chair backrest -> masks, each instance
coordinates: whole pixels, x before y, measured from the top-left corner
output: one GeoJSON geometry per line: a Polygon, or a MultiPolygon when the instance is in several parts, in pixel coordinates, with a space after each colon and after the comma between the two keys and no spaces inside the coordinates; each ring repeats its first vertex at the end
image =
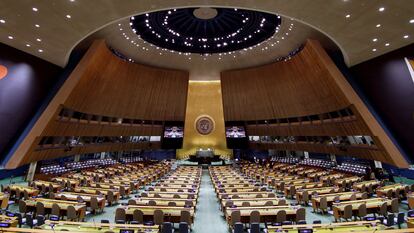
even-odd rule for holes
{"type": "Polygon", "coordinates": [[[276,197],[275,193],[269,193],[268,196],[270,198],[276,197]]]}
{"type": "Polygon", "coordinates": [[[45,208],[43,203],[41,202],[37,202],[36,205],[36,215],[43,215],[44,217],[45,213],[45,208]]]}
{"type": "Polygon", "coordinates": [[[242,203],[242,207],[249,207],[250,206],[250,202],[245,202],[247,201],[243,202],[242,203]]]}
{"type": "Polygon", "coordinates": [[[240,198],[239,195],[232,195],[232,199],[239,199],[240,198]]]}
{"type": "Polygon", "coordinates": [[[308,191],[304,191],[302,194],[302,199],[304,202],[308,202],[309,200],[309,192],[308,191]]]}
{"type": "Polygon", "coordinates": [[[250,223],[260,223],[260,212],[258,211],[252,211],[250,214],[250,223]]]}
{"type": "Polygon", "coordinates": [[[185,202],[185,206],[189,206],[192,207],[193,206],[193,202],[189,200],[186,200],[185,202]]]}
{"type": "Polygon", "coordinates": [[[238,211],[232,211],[231,216],[231,220],[232,226],[236,225],[234,224],[241,221],[241,215],[240,211],[236,210],[238,211]]]}
{"type": "Polygon", "coordinates": [[[107,198],[108,202],[112,203],[114,200],[114,193],[112,191],[108,191],[107,194],[107,198]]]}
{"type": "Polygon", "coordinates": [[[162,225],[162,229],[161,227],[162,231],[160,232],[165,233],[173,233],[172,224],[173,223],[168,222],[164,222],[162,225]]]}
{"type": "Polygon", "coordinates": [[[180,216],[180,222],[185,222],[190,225],[191,223],[191,216],[190,212],[186,210],[182,210],[180,216]]]}
{"type": "Polygon", "coordinates": [[[149,200],[148,203],[149,206],[156,206],[157,204],[156,205],[156,201],[152,200],[149,200]]]}
{"type": "Polygon", "coordinates": [[[177,206],[176,202],[168,202],[168,206],[177,206]]]}
{"type": "Polygon", "coordinates": [[[258,194],[257,193],[256,198],[263,198],[263,195],[262,194],[258,194]]]}
{"type": "Polygon", "coordinates": [[[233,229],[234,227],[234,229],[233,233],[243,233],[244,231],[244,227],[242,223],[238,222],[236,224],[235,222],[233,229]]]}
{"type": "MultiPolygon", "coordinates": [[[[233,201],[230,200],[226,201],[225,206],[225,207],[229,207],[233,206],[234,202],[233,204],[233,201]]],[[[413,200],[414,200],[414,199],[413,198],[413,200]]]]}
{"type": "Polygon", "coordinates": [[[320,199],[320,209],[324,210],[328,208],[327,199],[327,197],[323,197],[321,198],[320,199]]]}
{"type": "Polygon", "coordinates": [[[57,203],[53,203],[52,205],[51,214],[53,215],[60,216],[60,207],[57,203]]]}
{"type": "Polygon", "coordinates": [[[145,193],[141,193],[141,197],[148,197],[148,194],[144,192],[145,193]]]}
{"type": "Polygon", "coordinates": [[[99,206],[97,197],[94,197],[94,196],[90,198],[90,206],[92,210],[100,209],[99,208],[99,206]]]}
{"type": "Polygon", "coordinates": [[[361,204],[360,204],[358,208],[358,217],[365,217],[367,214],[367,208],[365,203],[361,204]]]}
{"type": "Polygon", "coordinates": [[[78,218],[76,210],[74,206],[70,205],[67,208],[67,219],[70,220],[74,220],[78,218]]]}
{"type": "Polygon", "coordinates": [[[157,210],[154,211],[154,216],[153,220],[156,225],[161,225],[164,221],[164,214],[162,210],[157,209],[157,210]]]}
{"type": "Polygon", "coordinates": [[[265,206],[273,206],[273,201],[266,201],[264,205],[265,206]]]}
{"type": "Polygon", "coordinates": [[[278,206],[283,206],[287,205],[287,203],[286,199],[280,199],[278,202],[278,206]]]}
{"type": "Polygon", "coordinates": [[[380,208],[379,213],[384,216],[387,216],[387,203],[385,202],[381,204],[380,208]]]}
{"type": "Polygon", "coordinates": [[[394,190],[390,189],[386,192],[386,196],[391,199],[393,195],[393,191],[394,190]]]}
{"type": "Polygon", "coordinates": [[[137,204],[136,200],[132,199],[131,199],[129,200],[128,201],[128,205],[137,205],[137,204]]]}
{"type": "Polygon", "coordinates": [[[362,199],[368,199],[368,193],[363,193],[361,196],[362,199]]]}
{"type": "Polygon", "coordinates": [[[356,195],[354,192],[350,197],[351,202],[352,201],[356,200],[356,195]]]}
{"type": "Polygon", "coordinates": [[[392,198],[391,205],[391,211],[394,213],[398,213],[399,211],[399,202],[398,198],[394,198],[393,200],[392,198]]]}
{"type": "Polygon", "coordinates": [[[23,200],[19,200],[19,212],[23,214],[25,214],[27,211],[27,206],[25,201],[23,200]]]}
{"type": "Polygon", "coordinates": [[[179,225],[179,233],[189,233],[189,228],[187,223],[185,222],[180,222],[179,225]]]}
{"type": "Polygon", "coordinates": [[[133,212],[133,221],[135,221],[139,223],[140,224],[144,223],[144,216],[143,212],[139,209],[135,209],[133,212]]]}
{"type": "Polygon", "coordinates": [[[260,226],[258,222],[254,222],[256,223],[251,223],[250,226],[250,233],[260,233],[260,226]]]}
{"type": "Polygon", "coordinates": [[[281,222],[286,221],[286,211],[284,210],[280,210],[277,212],[276,221],[278,223],[283,223],[281,222]]]}
{"type": "Polygon", "coordinates": [[[348,219],[352,218],[352,205],[345,205],[344,209],[343,218],[348,219]]]}
{"type": "Polygon", "coordinates": [[[121,220],[125,221],[126,219],[126,212],[124,208],[117,208],[115,214],[115,221],[121,220]]]}
{"type": "Polygon", "coordinates": [[[23,191],[24,195],[24,199],[27,200],[29,199],[29,195],[27,190],[25,190],[23,191]]]}
{"type": "Polygon", "coordinates": [[[306,220],[306,212],[305,208],[300,208],[296,210],[296,222],[306,220]]]}

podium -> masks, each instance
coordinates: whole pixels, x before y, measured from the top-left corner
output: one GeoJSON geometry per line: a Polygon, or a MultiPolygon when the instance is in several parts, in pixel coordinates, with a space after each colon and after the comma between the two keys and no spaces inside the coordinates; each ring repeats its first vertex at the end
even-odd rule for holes
{"type": "Polygon", "coordinates": [[[193,162],[197,162],[199,165],[202,164],[211,164],[212,162],[216,162],[221,161],[220,157],[219,155],[215,155],[213,150],[207,149],[209,150],[198,149],[200,150],[197,150],[195,155],[190,155],[189,161],[193,162]]]}

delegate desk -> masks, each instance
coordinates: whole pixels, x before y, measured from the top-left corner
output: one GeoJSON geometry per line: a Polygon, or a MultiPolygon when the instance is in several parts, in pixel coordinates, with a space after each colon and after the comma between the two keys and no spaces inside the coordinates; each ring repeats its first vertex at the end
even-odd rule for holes
{"type": "Polygon", "coordinates": [[[117,202],[120,200],[120,192],[116,190],[112,189],[95,188],[89,187],[78,187],[73,190],[73,192],[77,193],[93,194],[97,195],[101,194],[105,195],[107,202],[109,198],[108,197],[110,192],[112,192],[114,200],[112,201],[116,203],[117,202]]]}
{"type": "Polygon", "coordinates": [[[46,181],[42,181],[38,180],[39,181],[33,181],[33,183],[32,183],[35,188],[43,191],[52,192],[57,192],[61,190],[62,189],[62,185],[58,183],[46,181]]]}
{"type": "Polygon", "coordinates": [[[96,188],[100,188],[110,190],[116,190],[121,192],[122,187],[123,188],[125,193],[127,196],[131,194],[131,190],[129,185],[118,185],[114,184],[98,183],[90,183],[88,187],[96,188]]]}
{"type": "Polygon", "coordinates": [[[274,205],[279,205],[279,202],[284,203],[286,203],[286,199],[281,198],[277,198],[273,197],[274,198],[262,198],[242,199],[221,199],[220,204],[221,202],[221,208],[224,210],[228,202],[232,203],[232,205],[238,206],[242,206],[243,202],[249,202],[251,206],[265,206],[265,204],[271,202],[273,206],[274,205]]]}
{"type": "Polygon", "coordinates": [[[81,220],[85,218],[86,209],[86,205],[82,203],[71,201],[67,201],[52,199],[34,198],[25,201],[27,207],[28,207],[29,211],[35,211],[36,209],[36,203],[39,202],[43,203],[46,213],[51,213],[52,207],[53,204],[57,204],[60,208],[61,212],[63,212],[63,216],[66,216],[66,213],[68,206],[74,206],[75,209],[78,217],[81,220]]]}
{"type": "Polygon", "coordinates": [[[29,197],[35,196],[39,195],[40,191],[32,187],[30,187],[19,185],[11,185],[4,189],[9,191],[11,196],[20,195],[20,197],[23,197],[24,190],[25,191],[28,193],[29,197]]]}
{"type": "Polygon", "coordinates": [[[171,202],[175,202],[177,206],[183,207],[191,203],[190,207],[191,206],[196,206],[196,200],[194,199],[188,199],[168,198],[151,198],[139,197],[141,198],[133,199],[131,200],[136,202],[135,203],[134,205],[149,205],[150,200],[151,201],[155,201],[156,205],[159,206],[169,206],[167,205],[171,202]]]}
{"type": "Polygon", "coordinates": [[[192,199],[197,200],[197,195],[195,194],[191,194],[181,193],[177,194],[167,193],[147,193],[145,192],[140,194],[140,197],[147,198],[147,197],[152,198],[167,198],[184,199],[192,199]]]}
{"type": "MultiPolygon", "coordinates": [[[[230,226],[232,221],[231,216],[233,211],[240,211],[240,217],[241,215],[240,221],[243,223],[249,223],[250,221],[250,216],[251,212],[256,211],[260,212],[260,223],[263,223],[271,221],[272,222],[276,219],[277,213],[281,210],[287,211],[286,212],[286,218],[287,220],[296,221],[296,217],[297,211],[299,208],[298,207],[288,206],[272,206],[268,207],[260,207],[262,208],[254,207],[244,207],[228,208],[224,211],[226,219],[230,226]]],[[[303,209],[304,212],[304,208],[300,208],[303,209]]]]}
{"type": "Polygon", "coordinates": [[[342,192],[340,193],[334,193],[319,195],[311,198],[313,210],[315,212],[319,209],[321,201],[322,198],[326,197],[327,205],[328,207],[332,207],[333,203],[335,202],[335,198],[336,198],[341,202],[346,201],[350,201],[353,197],[354,194],[355,199],[364,199],[364,195],[363,193],[355,192],[342,192]]]}
{"type": "Polygon", "coordinates": [[[348,201],[337,203],[333,203],[333,214],[336,220],[340,219],[343,215],[345,206],[347,205],[351,205],[352,207],[352,212],[355,213],[358,209],[361,204],[366,204],[367,212],[368,213],[378,213],[382,204],[385,203],[387,204],[387,210],[391,205],[392,200],[380,198],[372,198],[370,199],[365,199],[352,201],[348,201]]]}
{"type": "Polygon", "coordinates": [[[297,233],[299,229],[311,229],[315,232],[321,233],[340,232],[376,232],[377,230],[381,230],[385,229],[385,225],[381,225],[379,221],[356,221],[354,222],[342,222],[338,223],[320,224],[314,224],[294,225],[276,226],[268,225],[267,228],[268,232],[276,232],[297,233]]]}
{"type": "Polygon", "coordinates": [[[396,183],[398,184],[394,184],[381,187],[376,189],[377,198],[378,197],[389,197],[389,198],[394,195],[398,195],[398,196],[405,191],[406,188],[409,188],[409,186],[407,185],[396,183]]]}
{"type": "Polygon", "coordinates": [[[106,202],[106,199],[103,197],[98,196],[100,195],[88,194],[82,193],[64,192],[60,192],[62,193],[58,193],[54,194],[54,199],[60,200],[64,199],[69,201],[78,201],[78,198],[81,197],[88,207],[91,206],[91,199],[92,197],[96,197],[98,204],[100,210],[103,210],[105,206],[106,202]]]}
{"type": "Polygon", "coordinates": [[[122,229],[127,229],[134,230],[135,233],[159,233],[159,227],[154,225],[155,226],[147,226],[140,224],[119,224],[105,223],[85,222],[81,222],[59,221],[58,222],[52,221],[47,221],[42,227],[42,229],[47,230],[52,230],[47,232],[48,233],[57,231],[64,232],[85,232],[94,233],[103,232],[101,233],[108,232],[113,232],[118,233],[122,229]]]}
{"type": "Polygon", "coordinates": [[[232,198],[230,199],[244,198],[242,199],[249,198],[257,198],[270,197],[274,197],[275,195],[275,193],[271,192],[239,192],[237,193],[230,193],[232,194],[226,193],[217,193],[218,198],[221,199],[226,199],[232,198]]]}
{"type": "MultiPolygon", "coordinates": [[[[354,183],[352,187],[353,189],[358,191],[362,191],[362,189],[369,187],[367,186],[372,186],[370,187],[375,188],[381,185],[381,181],[373,180],[368,180],[370,181],[366,181],[355,183],[354,183]]],[[[363,191],[365,191],[364,189],[363,191]]]]}
{"type": "Polygon", "coordinates": [[[336,187],[323,187],[319,188],[301,189],[296,190],[296,200],[300,203],[302,203],[304,198],[304,194],[307,194],[308,196],[308,200],[310,200],[313,196],[314,195],[321,195],[333,193],[337,193],[341,191],[343,189],[336,187]]]}
{"type": "Polygon", "coordinates": [[[194,207],[188,208],[184,207],[172,206],[151,206],[133,205],[129,205],[124,207],[118,207],[120,208],[124,208],[126,213],[126,217],[129,222],[133,219],[133,214],[134,210],[139,209],[137,210],[143,211],[142,212],[144,216],[144,221],[152,221],[154,217],[154,212],[155,210],[159,210],[163,211],[164,217],[164,221],[175,223],[180,223],[181,221],[181,212],[183,211],[187,211],[189,212],[191,217],[190,221],[191,225],[194,221],[194,214],[195,212],[194,207]]]}

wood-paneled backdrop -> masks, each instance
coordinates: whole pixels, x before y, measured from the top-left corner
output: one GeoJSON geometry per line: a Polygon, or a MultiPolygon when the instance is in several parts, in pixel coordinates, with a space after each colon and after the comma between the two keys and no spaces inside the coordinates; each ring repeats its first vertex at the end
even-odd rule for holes
{"type": "MultiPolygon", "coordinates": [[[[304,124],[300,123],[290,124],[263,125],[247,124],[247,133],[251,135],[264,136],[335,136],[370,135],[374,140],[376,146],[365,149],[358,148],[357,152],[351,148],[345,152],[341,150],[341,154],[347,154],[369,159],[374,159],[401,167],[407,167],[408,163],[401,153],[363,103],[318,42],[308,40],[302,51],[287,61],[282,61],[258,67],[239,70],[226,71],[221,73],[221,80],[225,121],[247,121],[301,117],[322,114],[343,109],[350,108],[357,118],[350,121],[342,121],[325,123],[322,121],[317,124],[304,124]]],[[[297,150],[334,153],[335,151],[330,148],[313,147],[296,145],[294,146],[272,145],[268,143],[259,145],[252,143],[251,147],[264,149],[297,150]]]]}
{"type": "Polygon", "coordinates": [[[159,125],[154,127],[120,124],[88,124],[88,122],[58,121],[58,114],[63,107],[84,113],[104,116],[112,118],[121,118],[166,121],[184,121],[185,114],[189,75],[186,71],[171,70],[153,67],[127,62],[115,56],[107,47],[104,41],[100,40],[94,42],[80,62],[21,144],[7,164],[6,168],[14,168],[35,161],[60,157],[83,152],[88,153],[137,149],[149,146],[145,143],[135,145],[127,144],[120,145],[118,144],[97,146],[96,144],[68,152],[61,149],[49,149],[35,150],[42,136],[135,136],[162,135],[162,129],[159,125]]]}

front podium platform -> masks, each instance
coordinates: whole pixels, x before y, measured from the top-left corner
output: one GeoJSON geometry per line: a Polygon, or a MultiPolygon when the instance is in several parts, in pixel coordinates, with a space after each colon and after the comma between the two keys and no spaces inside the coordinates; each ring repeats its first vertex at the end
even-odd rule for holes
{"type": "Polygon", "coordinates": [[[210,165],[213,162],[217,162],[222,161],[222,160],[219,155],[215,155],[213,150],[198,150],[195,155],[190,155],[189,157],[189,161],[192,162],[196,162],[200,165],[202,164],[206,164],[210,165]]]}

